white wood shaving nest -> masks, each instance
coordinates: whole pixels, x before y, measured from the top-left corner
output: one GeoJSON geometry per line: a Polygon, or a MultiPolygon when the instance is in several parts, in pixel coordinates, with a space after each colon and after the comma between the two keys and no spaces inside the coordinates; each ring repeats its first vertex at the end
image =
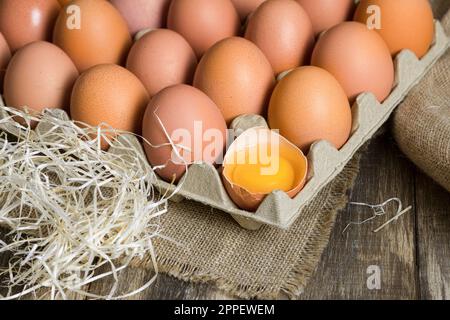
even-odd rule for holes
{"type": "Polygon", "coordinates": [[[1,285],[7,288],[7,294],[1,299],[17,299],[30,294],[36,298],[57,299],[67,299],[73,293],[93,299],[120,299],[132,296],[148,288],[154,281],[157,274],[156,258],[152,243],[155,238],[160,236],[159,216],[167,212],[168,200],[172,195],[159,195],[152,184],[157,180],[155,174],[146,163],[146,159],[125,139],[116,139],[110,142],[120,153],[103,152],[99,147],[101,139],[108,140],[109,133],[122,134],[110,128],[102,130],[59,118],[48,112],[40,119],[12,108],[2,107],[8,111],[10,117],[0,120],[0,127],[7,123],[20,131],[18,138],[0,131],[0,224],[9,230],[6,239],[0,240],[0,254],[10,254],[9,264],[0,271],[1,285]],[[128,293],[118,292],[118,278],[121,271],[127,269],[133,259],[140,259],[150,256],[154,264],[155,274],[145,286],[128,293]],[[111,277],[111,289],[108,295],[102,296],[87,292],[88,285],[106,277],[111,277]],[[33,122],[45,122],[47,130],[33,130],[29,124],[33,122]],[[13,120],[13,116],[25,119],[23,125],[13,120]]]}

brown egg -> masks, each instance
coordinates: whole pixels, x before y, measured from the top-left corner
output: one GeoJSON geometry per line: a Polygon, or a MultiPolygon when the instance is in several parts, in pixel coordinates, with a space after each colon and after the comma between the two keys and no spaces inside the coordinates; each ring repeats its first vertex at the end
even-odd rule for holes
{"type": "Polygon", "coordinates": [[[260,4],[267,0],[231,0],[235,6],[240,16],[241,20],[245,20],[249,14],[256,10],[260,4]]]}
{"type": "Polygon", "coordinates": [[[347,20],[351,20],[352,15],[355,5],[355,0],[296,0],[305,10],[308,14],[313,24],[314,33],[317,35],[330,28],[347,20]]]}
{"type": "Polygon", "coordinates": [[[168,10],[170,4],[170,0],[132,0],[134,1],[126,0],[110,0],[112,4],[116,7],[127,22],[131,34],[133,35],[142,30],[149,29],[162,28],[166,26],[166,22],[168,10]]]}
{"type": "Polygon", "coordinates": [[[296,69],[289,73],[277,84],[270,101],[268,120],[271,129],[279,129],[281,135],[300,148],[306,153],[314,142],[320,140],[327,140],[339,149],[345,144],[350,135],[352,123],[352,115],[350,106],[344,91],[335,78],[329,72],[316,67],[308,66],[296,69]]]}
{"type": "Polygon", "coordinates": [[[351,102],[354,102],[359,94],[366,92],[372,92],[381,103],[389,95],[392,89],[394,81],[394,65],[388,47],[378,33],[368,29],[365,25],[355,22],[345,22],[332,28],[323,34],[319,39],[314,50],[312,58],[312,64],[328,71],[335,76],[344,89],[351,102]]]}
{"type": "Polygon", "coordinates": [[[95,65],[108,63],[119,64],[125,63],[126,56],[131,45],[131,37],[128,30],[127,24],[120,14],[108,1],[74,0],[69,6],[62,10],[57,20],[54,32],[54,43],[61,47],[72,59],[80,72],[82,72],[95,65]],[[74,8],[73,11],[68,9],[70,8],[74,8]]]}
{"type": "Polygon", "coordinates": [[[268,0],[258,7],[249,19],[245,37],[257,45],[262,51],[268,59],[274,70],[275,74],[309,63],[310,56],[314,43],[314,35],[311,22],[307,14],[295,0],[268,0]]]}
{"type": "Polygon", "coordinates": [[[58,47],[48,42],[40,41],[28,44],[17,51],[10,61],[6,72],[4,88],[4,97],[7,104],[12,107],[20,108],[27,107],[39,113],[46,108],[69,108],[70,96],[73,85],[79,75],[75,66],[68,56],[58,47]]]}
{"type": "Polygon", "coordinates": [[[371,28],[375,28],[388,45],[391,53],[394,56],[404,49],[409,49],[415,53],[417,57],[422,58],[428,51],[434,39],[434,24],[433,13],[429,1],[425,0],[398,0],[394,1],[388,0],[362,0],[358,6],[354,19],[359,22],[366,24],[371,28]],[[378,11],[373,11],[372,7],[377,5],[378,11]],[[377,16],[380,26],[376,26],[377,16]]]}
{"type": "Polygon", "coordinates": [[[59,4],[60,2],[61,7],[63,7],[70,3],[72,0],[58,0],[59,4]]]}
{"type": "Polygon", "coordinates": [[[212,164],[223,154],[227,138],[227,129],[226,124],[219,110],[212,100],[199,90],[187,85],[175,85],[161,91],[150,101],[143,120],[143,136],[151,145],[144,143],[145,149],[150,164],[155,167],[160,166],[156,171],[164,180],[177,182],[183,175],[188,164],[201,161],[212,164]],[[171,142],[177,146],[178,154],[172,146],[166,145],[171,142]]]}
{"type": "Polygon", "coordinates": [[[60,8],[58,1],[54,0],[19,0],[2,0],[0,3],[0,32],[5,38],[12,52],[14,52],[25,45],[32,42],[42,40],[51,40],[52,33],[54,24],[59,12],[60,8]]]}
{"type": "Polygon", "coordinates": [[[215,45],[204,55],[199,64],[194,79],[194,86],[206,93],[216,104],[222,112],[228,124],[239,115],[248,114],[257,114],[261,115],[265,114],[268,100],[274,85],[275,81],[272,68],[267,59],[258,47],[251,42],[243,38],[233,37],[221,41],[215,45]]]}
{"type": "Polygon", "coordinates": [[[8,64],[11,57],[11,53],[8,45],[2,34],[0,32],[0,92],[3,92],[3,80],[6,70],[8,64]]]}
{"type": "Polygon", "coordinates": [[[193,50],[185,39],[180,35],[172,30],[164,29],[159,29],[147,33],[134,44],[129,54],[127,62],[127,69],[134,73],[142,82],[151,96],[153,96],[161,90],[172,85],[186,83],[191,85],[197,63],[197,59],[193,50]]]}
{"type": "Polygon", "coordinates": [[[230,0],[173,0],[169,8],[168,21],[168,28],[178,32],[188,41],[196,53],[199,58],[212,46],[217,42],[225,38],[233,36],[238,34],[240,27],[240,20],[236,10],[230,0]]]}
{"type": "MultiPolygon", "coordinates": [[[[137,134],[141,134],[141,124],[144,112],[149,100],[148,94],[145,88],[136,76],[126,69],[117,65],[111,64],[101,64],[93,67],[84,72],[78,79],[74,86],[72,95],[70,108],[72,119],[93,126],[98,126],[102,124],[106,124],[118,130],[132,132],[137,134]]],[[[108,146],[104,141],[101,148],[106,149],[108,146]]]]}

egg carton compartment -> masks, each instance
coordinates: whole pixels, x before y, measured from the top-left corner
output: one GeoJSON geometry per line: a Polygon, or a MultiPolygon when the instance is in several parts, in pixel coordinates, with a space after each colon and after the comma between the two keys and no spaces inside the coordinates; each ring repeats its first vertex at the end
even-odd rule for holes
{"type": "MultiPolygon", "coordinates": [[[[427,54],[420,60],[409,50],[405,50],[398,54],[395,60],[395,85],[390,95],[383,103],[379,103],[373,93],[364,93],[359,96],[352,108],[353,118],[352,134],[347,143],[339,150],[326,141],[319,141],[313,144],[307,157],[309,162],[309,171],[306,185],[296,197],[292,199],[285,193],[281,191],[276,191],[267,196],[256,212],[248,212],[240,209],[232,202],[223,185],[220,171],[212,165],[203,163],[195,163],[190,166],[182,186],[178,194],[178,199],[183,198],[196,201],[229,214],[243,227],[250,230],[257,230],[263,225],[269,225],[283,229],[288,229],[301,215],[303,210],[319,192],[341,172],[359,149],[369,140],[388,119],[395,108],[406,96],[411,88],[415,86],[431,67],[444,53],[449,45],[449,40],[445,33],[441,24],[436,20],[435,25],[435,38],[432,46],[427,54]]],[[[247,115],[236,118],[231,127],[240,131],[254,127],[267,127],[267,123],[262,117],[254,115],[247,115]]],[[[176,187],[161,180],[158,187],[163,191],[173,192],[176,187]]]]}
{"type": "MultiPolygon", "coordinates": [[[[364,93],[359,96],[352,108],[353,118],[352,134],[347,143],[339,150],[326,141],[319,141],[313,144],[308,155],[309,168],[307,182],[303,189],[293,200],[285,193],[281,191],[276,191],[267,196],[255,213],[239,209],[233,202],[226,191],[223,184],[220,171],[214,166],[206,163],[195,163],[191,165],[176,196],[172,197],[173,201],[192,200],[229,214],[245,229],[256,230],[263,225],[268,225],[284,229],[288,228],[302,215],[302,211],[319,192],[340,173],[355,154],[376,132],[387,120],[395,108],[405,97],[413,86],[418,83],[438,58],[444,54],[449,45],[449,41],[440,23],[436,21],[434,43],[427,54],[420,60],[409,50],[402,51],[395,59],[396,79],[394,88],[389,96],[383,103],[379,103],[372,93],[364,93]]],[[[244,115],[234,120],[232,126],[239,133],[253,127],[267,127],[266,119],[255,115],[244,115]]],[[[159,179],[154,185],[162,192],[174,192],[178,187],[159,179]]],[[[135,136],[125,135],[118,138],[128,140],[145,158],[142,144],[135,136]]],[[[17,136],[20,131],[11,123],[2,123],[0,129],[17,136]]],[[[68,114],[61,110],[47,110],[63,119],[69,119],[68,114]]],[[[5,109],[1,108],[4,104],[0,96],[0,119],[4,119],[8,115],[5,109]]],[[[36,130],[50,130],[43,120],[37,125],[36,130]]],[[[112,153],[118,152],[112,148],[108,151],[112,153]]],[[[146,164],[150,170],[150,165],[146,164]]]]}

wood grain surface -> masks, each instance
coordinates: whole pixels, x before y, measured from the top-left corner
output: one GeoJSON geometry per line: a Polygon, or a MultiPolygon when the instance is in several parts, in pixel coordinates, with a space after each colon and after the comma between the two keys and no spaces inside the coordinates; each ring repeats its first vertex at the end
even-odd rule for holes
{"type": "MultiPolygon", "coordinates": [[[[402,155],[388,134],[383,134],[373,140],[362,160],[360,174],[354,187],[350,193],[351,201],[377,204],[395,196],[402,200],[404,207],[412,205],[414,209],[378,233],[372,231],[393,215],[396,206],[389,207],[388,214],[362,226],[353,226],[343,235],[343,230],[350,221],[357,221],[370,217],[372,213],[370,209],[350,205],[339,214],[329,245],[325,251],[315,273],[300,299],[450,299],[450,195],[422,173],[402,155]],[[367,282],[371,265],[379,268],[380,288],[368,289],[367,282]]],[[[138,299],[226,299],[231,298],[207,284],[197,285],[183,282],[165,275],[159,275],[156,281],[150,288],[133,298],[138,299]]],[[[153,276],[148,271],[133,269],[121,274],[119,292],[131,291],[145,284],[153,276]]],[[[90,285],[89,291],[98,294],[107,294],[112,284],[109,280],[90,285]]],[[[7,264],[8,255],[0,255],[0,264],[7,264]]]]}
{"type": "MultiPolygon", "coordinates": [[[[395,214],[396,206],[389,206],[390,213],[364,225],[350,227],[344,235],[342,232],[350,221],[361,221],[373,215],[373,211],[369,208],[348,205],[347,209],[340,213],[327,249],[324,253],[318,269],[304,295],[304,299],[412,299],[419,298],[418,291],[415,237],[415,219],[414,212],[405,215],[400,219],[376,234],[372,232],[395,214]],[[367,286],[368,270],[370,266],[378,266],[380,270],[381,286],[380,290],[369,290],[367,286]]],[[[382,203],[393,196],[401,199],[405,207],[414,204],[414,168],[401,154],[387,136],[375,139],[362,159],[360,174],[356,183],[351,192],[351,201],[375,204],[382,203]]]]}

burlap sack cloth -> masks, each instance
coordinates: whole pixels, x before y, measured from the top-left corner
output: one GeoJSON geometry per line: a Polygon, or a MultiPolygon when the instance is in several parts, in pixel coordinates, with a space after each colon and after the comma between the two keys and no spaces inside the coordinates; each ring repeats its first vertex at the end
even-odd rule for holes
{"type": "MultiPolygon", "coordinates": [[[[293,299],[299,296],[316,267],[323,251],[328,242],[329,236],[339,210],[343,208],[348,200],[346,192],[352,185],[359,168],[359,156],[356,156],[339,176],[324,189],[307,208],[290,230],[284,231],[268,227],[264,227],[258,231],[247,231],[238,226],[229,216],[218,211],[192,202],[184,202],[170,205],[169,211],[162,219],[163,235],[178,241],[174,243],[166,240],[159,240],[156,245],[160,271],[186,281],[209,283],[216,286],[232,296],[244,298],[278,298],[282,293],[293,299]]],[[[407,99],[407,105],[419,106],[424,101],[425,105],[436,104],[449,107],[445,97],[448,92],[450,84],[450,52],[446,61],[441,61],[420,87],[415,90],[412,96],[407,99]],[[430,100],[437,93],[442,93],[443,99],[430,100]],[[440,81],[433,80],[433,76],[439,77],[440,81]]],[[[450,160],[450,124],[443,121],[438,124],[442,129],[435,134],[442,137],[440,147],[446,149],[446,160],[448,169],[450,160]]],[[[430,111],[429,120],[425,119],[417,126],[423,125],[430,129],[432,128],[434,112],[430,111]]],[[[423,157],[423,161],[431,161],[434,153],[422,150],[416,153],[423,157]]],[[[397,129],[406,132],[406,140],[417,129],[404,122],[406,128],[397,129]]],[[[439,171],[438,167],[435,172],[449,181],[449,171],[439,171]]],[[[415,139],[411,144],[418,143],[425,146],[428,140],[415,139]]],[[[397,128],[405,116],[400,112],[397,116],[397,128]]],[[[412,110],[411,115],[418,118],[422,113],[412,110]]],[[[438,1],[435,8],[443,8],[442,3],[438,1]]],[[[408,108],[405,104],[400,110],[408,108]]]]}
{"type": "MultiPolygon", "coordinates": [[[[446,54],[435,66],[432,70],[410,94],[394,115],[393,128],[394,136],[401,150],[420,168],[450,192],[450,49],[446,54]]],[[[448,34],[450,34],[450,13],[447,13],[442,22],[448,34]]],[[[447,0],[447,8],[450,2],[447,0]]]]}

